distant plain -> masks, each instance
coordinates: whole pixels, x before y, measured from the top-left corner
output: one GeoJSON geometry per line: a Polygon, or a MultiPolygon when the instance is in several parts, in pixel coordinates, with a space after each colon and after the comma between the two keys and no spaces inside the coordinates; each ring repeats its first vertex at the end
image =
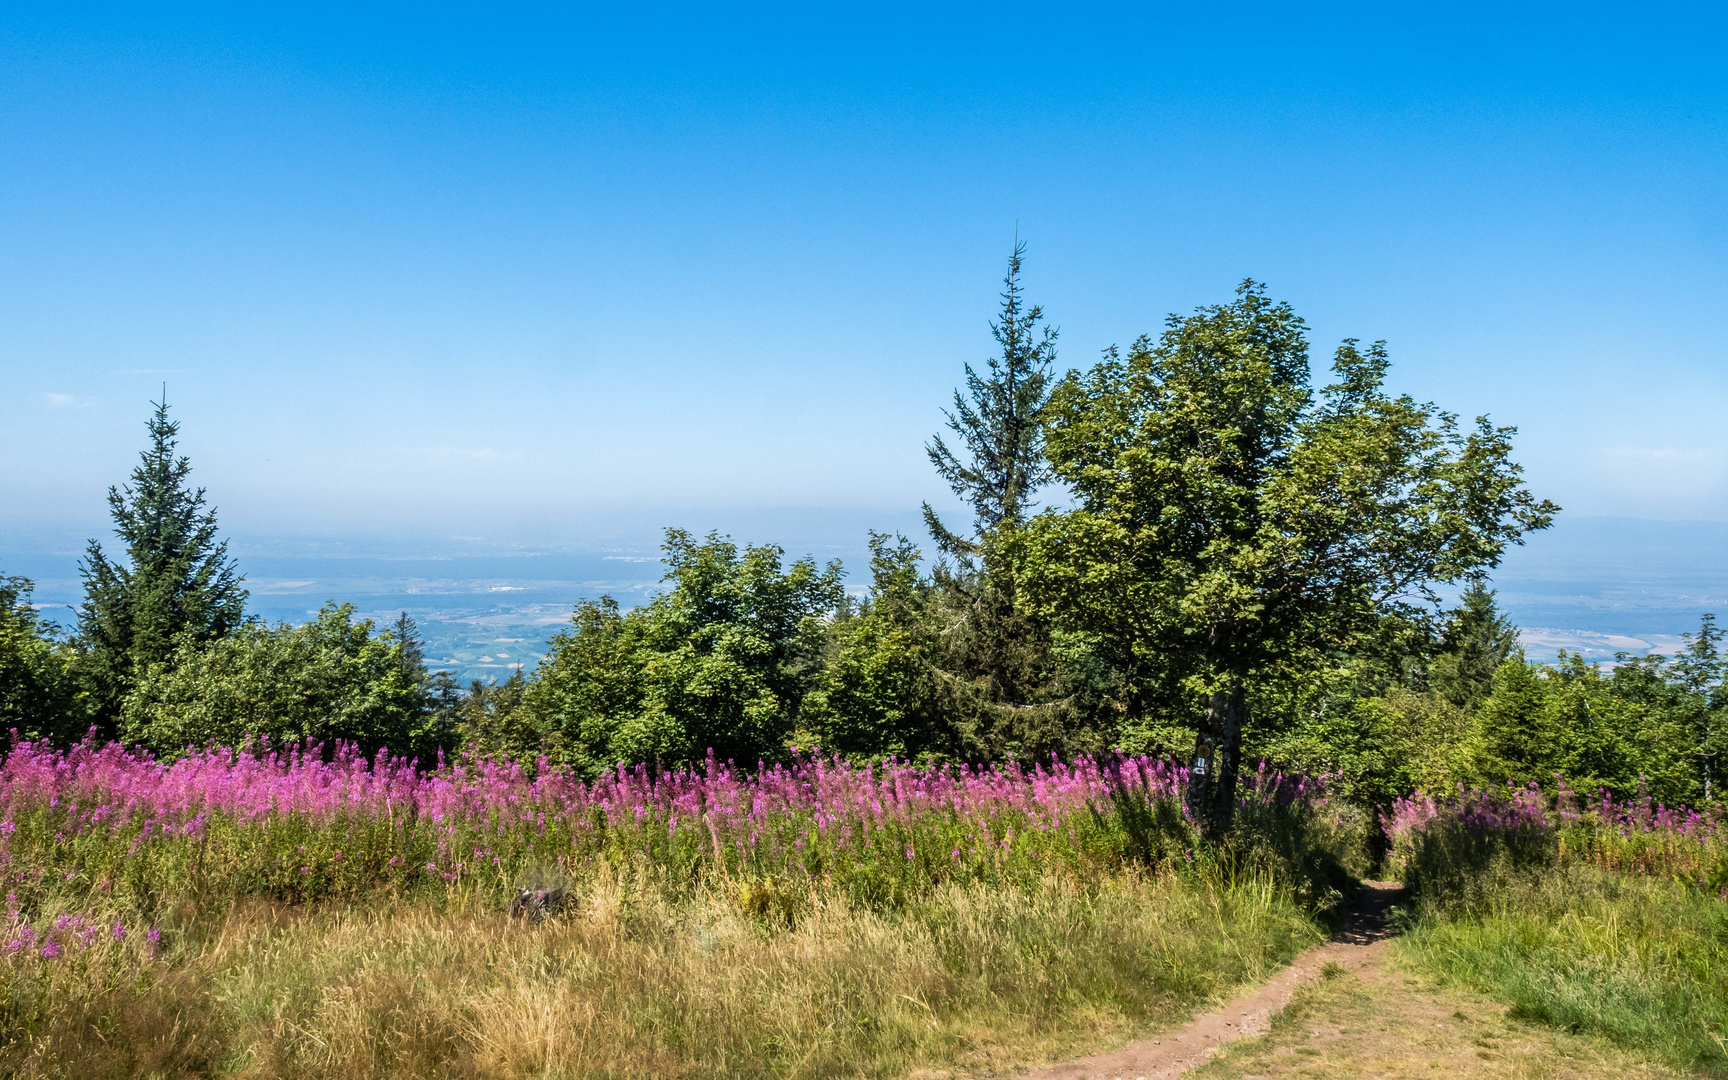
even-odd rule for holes
{"type": "MultiPolygon", "coordinates": [[[[352,603],[361,615],[386,624],[404,610],[417,620],[432,667],[450,670],[461,679],[504,679],[519,665],[532,670],[579,600],[607,594],[629,608],[653,596],[662,573],[656,533],[640,526],[633,534],[534,540],[420,535],[355,539],[236,533],[231,546],[250,589],[249,611],[266,620],[305,621],[327,600],[352,603]]],[[[1612,661],[1615,653],[1674,652],[1706,611],[1728,617],[1728,523],[1561,516],[1554,528],[1510,553],[1493,579],[1501,604],[1521,628],[1530,658],[1550,661],[1562,648],[1594,661],[1612,661]]],[[[745,528],[727,528],[738,542],[777,542],[791,558],[841,559],[854,592],[868,585],[865,515],[849,510],[825,517],[804,509],[783,517],[764,511],[745,528]]],[[[77,564],[86,536],[68,529],[0,532],[0,573],[25,575],[37,583],[36,603],[68,626],[81,595],[77,564]]],[[[886,511],[877,527],[918,537],[916,514],[886,511]]],[[[692,532],[708,531],[698,513],[676,515],[692,532]]]]}

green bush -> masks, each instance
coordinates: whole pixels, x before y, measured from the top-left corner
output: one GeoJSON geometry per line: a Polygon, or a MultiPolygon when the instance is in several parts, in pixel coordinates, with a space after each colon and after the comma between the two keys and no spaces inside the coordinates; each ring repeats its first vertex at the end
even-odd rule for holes
{"type": "Polygon", "coordinates": [[[300,626],[248,624],[229,637],[205,644],[188,639],[180,642],[167,662],[147,669],[125,701],[121,718],[121,739],[166,758],[211,743],[234,748],[249,740],[264,739],[276,745],[347,740],[369,753],[386,746],[400,753],[435,752],[421,728],[431,717],[418,677],[402,663],[401,645],[388,634],[375,634],[370,620],[353,621],[353,605],[326,604],[316,619],[300,626]]]}
{"type": "Polygon", "coordinates": [[[30,602],[34,586],[28,578],[0,576],[0,733],[16,731],[25,739],[47,739],[64,745],[82,736],[86,715],[73,667],[77,656],[66,643],[54,640],[53,626],[38,615],[30,602]]]}
{"type": "Polygon", "coordinates": [[[782,549],[770,546],[743,548],[712,534],[703,543],[676,529],[668,530],[665,548],[670,588],[644,606],[622,614],[610,598],[578,605],[571,630],[553,639],[547,658],[526,690],[523,705],[541,733],[549,759],[591,777],[621,762],[647,762],[668,766],[699,762],[708,750],[744,765],[781,757],[821,662],[824,618],[842,603],[838,563],[820,570],[809,558],[782,569],[782,549]]]}

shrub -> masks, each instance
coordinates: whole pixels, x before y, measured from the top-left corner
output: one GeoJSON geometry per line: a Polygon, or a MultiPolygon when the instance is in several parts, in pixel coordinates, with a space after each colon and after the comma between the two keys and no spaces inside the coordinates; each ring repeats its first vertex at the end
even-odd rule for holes
{"type": "Polygon", "coordinates": [[[371,620],[353,620],[353,605],[327,604],[316,619],[301,626],[248,624],[227,637],[205,644],[187,638],[179,642],[168,663],[155,665],[142,675],[124,705],[120,728],[126,741],[166,757],[209,744],[234,746],[249,738],[265,738],[277,744],[347,741],[370,753],[382,747],[409,752],[426,711],[419,680],[402,664],[401,645],[386,634],[374,634],[371,620]]]}

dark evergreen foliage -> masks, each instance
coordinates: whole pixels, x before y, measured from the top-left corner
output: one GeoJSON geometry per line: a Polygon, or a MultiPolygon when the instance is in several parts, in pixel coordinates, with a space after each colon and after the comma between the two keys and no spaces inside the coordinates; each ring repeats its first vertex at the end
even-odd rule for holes
{"type": "Polygon", "coordinates": [[[406,611],[402,611],[391,627],[391,634],[400,648],[400,665],[404,678],[417,684],[425,684],[429,677],[425,659],[425,646],[416,623],[406,611]]]}
{"type": "Polygon", "coordinates": [[[179,424],[170,420],[164,399],[147,422],[151,440],[127,486],[110,489],[108,499],[115,531],[126,552],[122,560],[109,560],[99,541],[91,540],[81,566],[86,596],[79,613],[80,669],[99,721],[110,730],[137,678],[155,664],[164,663],[182,642],[200,645],[223,638],[243,624],[246,596],[235,562],[227,556],[226,542],[218,539],[214,509],[206,509],[205,491],[189,487],[190,461],[175,454],[179,424]]]}
{"type": "Polygon", "coordinates": [[[1433,689],[1452,704],[1464,709],[1474,708],[1489,692],[1495,675],[1506,660],[1521,653],[1517,644],[1517,629],[1495,606],[1495,593],[1480,580],[1472,580],[1461,595],[1460,604],[1446,624],[1439,653],[1429,665],[1428,678],[1433,689]]]}
{"type": "Polygon", "coordinates": [[[936,471],[974,511],[974,537],[962,537],[945,526],[927,502],[924,506],[925,521],[942,553],[964,557],[977,551],[977,538],[1003,526],[1018,525],[1034,505],[1033,494],[1050,479],[1050,467],[1043,454],[1042,414],[1049,397],[1051,366],[1055,361],[1057,330],[1038,326],[1044,317],[1041,306],[1026,307],[1019,278],[1026,245],[1017,241],[1004,282],[1001,313],[990,329],[1001,351],[987,360],[988,376],[979,375],[970,364],[965,366],[966,394],[955,390],[952,410],[943,411],[949,428],[958,441],[958,453],[938,434],[925,449],[936,471]]]}

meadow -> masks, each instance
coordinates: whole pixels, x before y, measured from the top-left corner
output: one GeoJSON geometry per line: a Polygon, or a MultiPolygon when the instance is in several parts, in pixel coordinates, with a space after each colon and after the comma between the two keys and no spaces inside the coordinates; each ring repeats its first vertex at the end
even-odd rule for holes
{"type": "Polygon", "coordinates": [[[1237,830],[1224,843],[1202,843],[1183,807],[1184,769],[1154,758],[1118,755],[988,767],[932,767],[808,757],[747,772],[711,758],[699,769],[620,768],[589,783],[553,766],[467,756],[425,769],[382,752],[369,760],[349,746],[210,748],[169,761],[93,739],[62,751],[22,741],[0,766],[0,864],[7,922],[0,946],[0,1074],[11,1076],[680,1076],[805,1077],[999,1073],[1164,1031],[1319,942],[1356,876],[1402,876],[1413,892],[1397,951],[1420,972],[1511,1005],[1510,1017],[1604,1039],[1683,1071],[1728,1076],[1728,815],[1527,784],[1398,799],[1382,816],[1384,862],[1372,864],[1368,816],[1334,796],[1329,781],[1261,769],[1244,777],[1237,830]]]}
{"type": "Polygon", "coordinates": [[[1399,801],[1387,817],[1393,862],[1417,895],[1400,948],[1422,970],[1510,1004],[1512,1016],[1606,1039],[1685,1071],[1728,1076],[1728,814],[1720,804],[1705,811],[1664,807],[1645,797],[1617,801],[1605,794],[1583,800],[1562,783],[1552,799],[1538,788],[1464,789],[1444,798],[1417,797],[1399,801]]]}
{"type": "Polygon", "coordinates": [[[111,743],[57,751],[24,743],[0,766],[0,873],[6,877],[8,929],[0,956],[0,1068],[10,1075],[772,1076],[899,1075],[916,1068],[996,1069],[1086,1050],[1169,1024],[1236,985],[1262,977],[1324,934],[1324,916],[1365,863],[1366,817],[1328,796],[1325,783],[1261,770],[1245,785],[1243,842],[1202,849],[1181,808],[1182,769],[1143,757],[1080,758],[1070,764],[933,769],[809,759],[745,774],[721,761],[685,771],[620,770],[591,784],[555,769],[470,759],[423,771],[383,754],[370,761],[350,749],[208,750],[163,763],[111,743]],[[512,917],[510,903],[527,889],[547,910],[512,917]]]}

